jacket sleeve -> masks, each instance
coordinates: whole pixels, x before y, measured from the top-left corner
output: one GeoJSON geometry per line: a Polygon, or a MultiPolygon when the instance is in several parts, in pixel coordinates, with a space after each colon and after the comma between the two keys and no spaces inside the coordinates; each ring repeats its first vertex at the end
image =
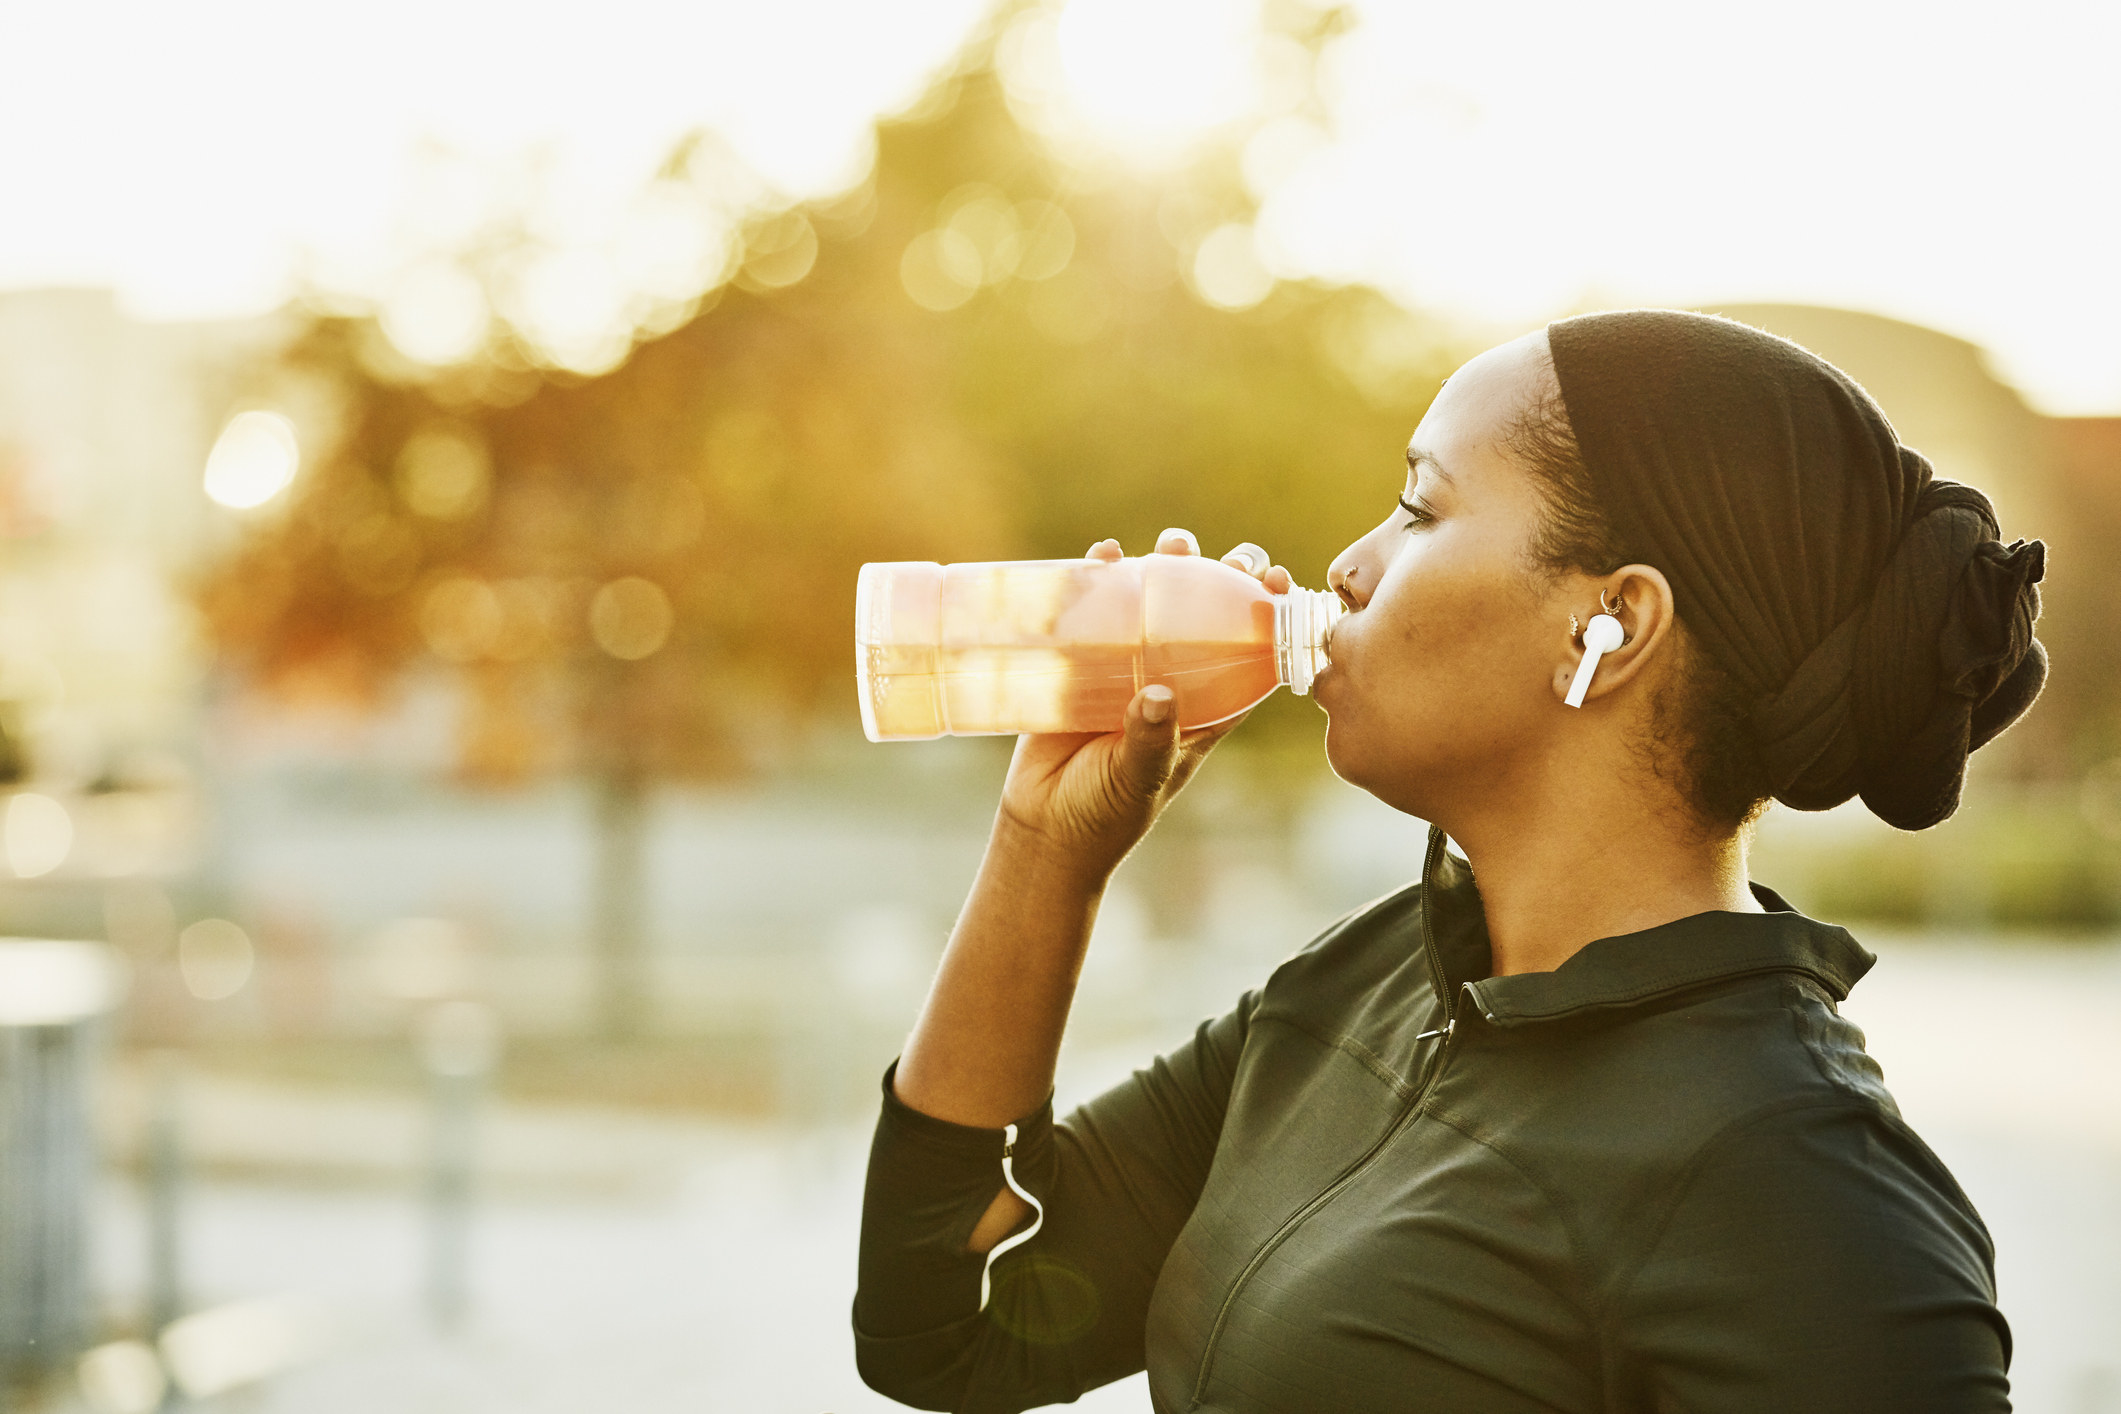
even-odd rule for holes
{"type": "Polygon", "coordinates": [[[1995,1304],[1992,1245],[1981,1220],[1940,1161],[1895,1116],[1836,1103],[1787,1108],[1743,1124],[1703,1151],[1667,1214],[1662,1233],[1613,1308],[1623,1358],[1610,1367],[1631,1387],[1616,1392],[1620,1406],[1665,1411],[1806,1411],[1810,1414],[1987,1414],[2008,1411],[2009,1330],[1995,1304]]]}
{"type": "Polygon", "coordinates": [[[1203,1024],[1189,1043],[1054,1124],[1049,1106],[1018,1123],[1016,1177],[1045,1207],[1045,1220],[1036,1237],[995,1261],[988,1310],[978,1309],[984,1257],[965,1250],[973,1228],[1002,1187],[1003,1132],[957,1126],[914,1111],[896,1098],[888,1071],[865,1188],[854,1326],[858,1369],[870,1388],[920,1409],[1011,1412],[1062,1401],[1142,1369],[1147,1305],[1167,1253],[1198,1199],[1214,1155],[1255,998],[1249,994],[1232,1013],[1203,1024]]]}

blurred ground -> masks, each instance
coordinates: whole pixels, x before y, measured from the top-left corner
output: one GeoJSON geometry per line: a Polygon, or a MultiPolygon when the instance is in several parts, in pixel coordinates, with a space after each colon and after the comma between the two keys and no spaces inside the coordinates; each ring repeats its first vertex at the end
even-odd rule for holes
{"type": "MultiPolygon", "coordinates": [[[[226,1406],[268,1414],[555,1412],[590,1407],[644,1414],[730,1410],[803,1414],[893,1407],[863,1389],[853,1370],[847,1324],[866,1126],[856,1119],[805,1126],[509,1100],[491,1106],[484,1124],[484,1200],[473,1239],[474,1313],[461,1335],[436,1336],[421,1316],[424,1222],[417,1192],[426,1118],[416,1091],[281,1082],[213,1070],[193,1075],[188,1102],[195,1155],[207,1175],[192,1190],[186,1238],[194,1299],[202,1303],[270,1293],[309,1293],[337,1313],[338,1351],[226,1406]]],[[[2002,1303],[2016,1333],[2015,1402],[2031,1414],[2110,1414],[2121,1409],[2121,1199],[2121,1027],[2121,947],[1907,935],[1869,939],[1882,960],[1846,1008],[1865,1029],[1906,1114],[1959,1176],[1995,1234],[2002,1303]]],[[[138,1191],[120,1181],[104,1194],[100,1240],[104,1287],[119,1307],[138,1299],[143,1241],[138,1191]]],[[[1061,1102],[1090,1094],[1184,1030],[1111,1037],[1065,1058],[1061,1102]]],[[[1244,978],[1202,973],[1159,980],[1205,1010],[1226,1000],[1244,978]]],[[[1140,1377],[1082,1400],[1085,1410],[1146,1410],[1140,1377]]],[[[106,1098],[121,1128],[131,1092],[121,1071],[106,1098]]]]}

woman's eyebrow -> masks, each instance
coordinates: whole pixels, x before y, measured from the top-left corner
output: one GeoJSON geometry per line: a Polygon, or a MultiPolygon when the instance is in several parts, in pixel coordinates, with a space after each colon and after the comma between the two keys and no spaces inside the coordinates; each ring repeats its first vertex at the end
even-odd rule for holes
{"type": "Polygon", "coordinates": [[[1406,452],[1406,460],[1409,470],[1417,474],[1426,468],[1432,476],[1448,485],[1453,483],[1453,478],[1432,453],[1425,450],[1410,446],[1406,452]]]}

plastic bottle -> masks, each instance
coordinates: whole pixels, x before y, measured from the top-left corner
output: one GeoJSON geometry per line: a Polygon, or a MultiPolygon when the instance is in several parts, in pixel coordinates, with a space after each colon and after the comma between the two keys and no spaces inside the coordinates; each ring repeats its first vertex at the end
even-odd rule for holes
{"type": "Polygon", "coordinates": [[[1303,695],[1326,662],[1328,634],[1344,608],[1331,593],[1296,588],[1277,596],[1243,571],[1202,557],[1158,554],[1115,561],[1083,559],[942,565],[931,562],[872,563],[860,572],[856,611],[857,676],[864,729],[872,741],[1023,732],[1105,732],[1119,729],[1127,703],[1142,686],[1172,686],[1184,728],[1220,722],[1251,707],[1282,684],[1303,695]]]}

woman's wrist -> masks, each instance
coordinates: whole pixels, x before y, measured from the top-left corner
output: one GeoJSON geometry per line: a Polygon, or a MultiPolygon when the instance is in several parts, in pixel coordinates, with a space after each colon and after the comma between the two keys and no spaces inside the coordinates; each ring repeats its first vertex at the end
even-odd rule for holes
{"type": "Polygon", "coordinates": [[[1089,903],[1100,898],[1119,860],[1105,857],[1110,851],[1088,847],[1022,821],[1005,807],[998,812],[988,847],[989,867],[1007,875],[1015,886],[1079,897],[1089,903]]]}

